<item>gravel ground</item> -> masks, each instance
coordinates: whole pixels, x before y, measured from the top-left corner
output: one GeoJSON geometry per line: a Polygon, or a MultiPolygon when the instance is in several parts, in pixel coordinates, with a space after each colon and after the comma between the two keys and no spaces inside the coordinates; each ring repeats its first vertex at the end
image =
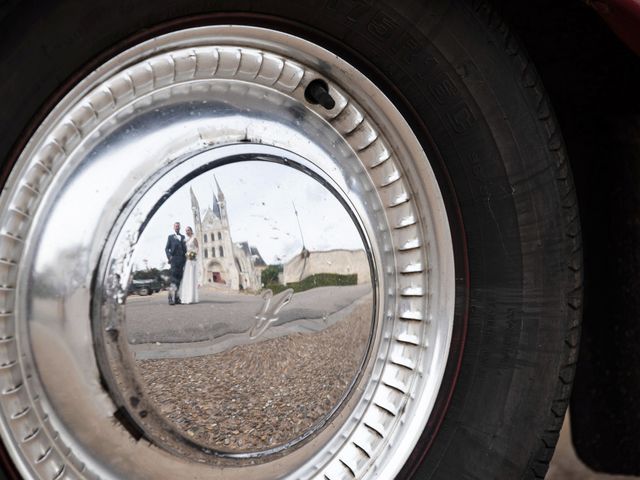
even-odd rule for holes
{"type": "Polygon", "coordinates": [[[342,320],[323,331],[308,334],[297,333],[248,345],[238,346],[218,354],[178,359],[140,360],[135,363],[147,387],[147,393],[159,412],[187,436],[201,444],[218,450],[238,452],[260,450],[275,447],[296,438],[325,416],[336,406],[355,376],[364,356],[370,332],[370,302],[361,302],[342,320]]]}
{"type": "MultiPolygon", "coordinates": [[[[327,414],[337,404],[355,375],[364,354],[370,326],[370,304],[362,301],[347,317],[323,331],[312,333],[297,333],[248,345],[238,346],[218,354],[187,358],[136,361],[137,369],[145,381],[149,397],[163,415],[188,437],[208,447],[224,451],[240,452],[260,450],[277,446],[294,439],[327,414]]],[[[567,415],[555,453],[545,480],[640,480],[636,477],[600,474],[592,471],[579,460],[572,446],[567,415]]]]}

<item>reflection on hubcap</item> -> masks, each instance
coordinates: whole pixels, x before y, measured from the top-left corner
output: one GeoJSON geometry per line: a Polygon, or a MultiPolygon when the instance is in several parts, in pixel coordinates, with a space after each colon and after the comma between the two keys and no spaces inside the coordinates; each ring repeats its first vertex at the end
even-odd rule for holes
{"type": "MultiPolygon", "coordinates": [[[[216,452],[218,456],[262,456],[289,448],[322,427],[339,410],[362,369],[373,331],[374,296],[368,250],[354,212],[345,210],[346,201],[329,189],[329,183],[303,172],[305,167],[281,157],[249,160],[217,166],[181,185],[145,222],[129,262],[115,258],[109,261],[125,268],[110,274],[120,282],[120,289],[130,293],[120,315],[126,319],[126,342],[117,344],[117,356],[109,360],[122,365],[105,365],[107,372],[137,370],[132,383],[117,377],[112,388],[123,388],[120,397],[137,400],[123,404],[144,434],[160,446],[179,452],[191,446],[216,452]],[[165,295],[136,296],[135,281],[151,290],[165,288],[183,307],[172,308],[165,295]],[[178,220],[187,227],[186,236],[176,232],[166,233],[178,220]],[[177,249],[183,258],[169,262],[164,255],[177,249]]],[[[126,222],[117,242],[127,245],[138,222],[135,217],[126,222]]],[[[122,301],[122,295],[116,295],[114,308],[122,301]]]]}
{"type": "Polygon", "coordinates": [[[444,373],[452,328],[454,293],[453,255],[447,217],[435,176],[413,131],[385,95],[353,66],[315,44],[277,31],[243,26],[218,26],[177,31],[136,46],[109,61],[79,83],[49,115],[21,154],[0,199],[0,340],[0,433],[21,473],[28,478],[314,478],[393,478],[407,459],[427,424],[444,373]],[[191,227],[199,245],[168,239],[176,220],[191,227]],[[168,293],[186,303],[169,306],[168,293]]]}

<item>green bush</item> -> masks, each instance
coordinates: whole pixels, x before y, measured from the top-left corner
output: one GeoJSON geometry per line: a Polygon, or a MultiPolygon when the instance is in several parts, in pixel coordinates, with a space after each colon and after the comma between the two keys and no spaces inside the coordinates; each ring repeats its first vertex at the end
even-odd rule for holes
{"type": "Polygon", "coordinates": [[[357,274],[342,275],[331,273],[320,273],[308,277],[299,282],[293,282],[286,285],[274,284],[265,285],[265,288],[268,288],[272,290],[275,295],[291,287],[296,292],[300,292],[312,289],[317,287],[330,286],[338,286],[357,285],[357,274]]]}
{"type": "Polygon", "coordinates": [[[133,279],[139,280],[146,279],[156,279],[160,277],[164,273],[169,273],[168,269],[164,270],[160,270],[156,268],[153,268],[145,270],[138,270],[133,272],[133,279]]]}

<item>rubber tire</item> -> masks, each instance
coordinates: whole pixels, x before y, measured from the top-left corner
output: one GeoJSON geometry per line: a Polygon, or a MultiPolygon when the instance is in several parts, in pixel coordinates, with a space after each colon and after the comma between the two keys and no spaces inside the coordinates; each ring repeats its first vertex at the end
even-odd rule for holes
{"type": "Polygon", "coordinates": [[[444,479],[496,479],[543,478],[553,451],[569,397],[578,345],[581,293],[581,241],[576,198],[561,136],[534,68],[512,34],[486,2],[443,1],[260,1],[137,1],[134,8],[124,0],[82,2],[63,0],[38,3],[16,2],[0,11],[0,64],[3,107],[0,111],[0,149],[4,179],[28,138],[48,111],[85,73],[128,46],[164,32],[195,25],[240,22],[284,30],[314,41],[337,53],[369,76],[393,101],[410,123],[429,157],[443,191],[450,218],[456,251],[457,303],[454,337],[448,367],[432,418],[400,477],[444,479]]]}

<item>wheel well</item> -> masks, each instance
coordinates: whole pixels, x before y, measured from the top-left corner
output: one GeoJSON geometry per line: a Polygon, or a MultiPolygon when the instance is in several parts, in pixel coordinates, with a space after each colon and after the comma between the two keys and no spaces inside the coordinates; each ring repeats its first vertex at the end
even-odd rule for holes
{"type": "Polygon", "coordinates": [[[640,59],[626,47],[586,3],[578,0],[567,1],[541,0],[513,2],[496,0],[495,5],[524,42],[538,69],[555,109],[567,147],[577,188],[584,246],[585,268],[584,316],[581,347],[571,404],[572,437],[578,454],[593,469],[622,474],[640,474],[640,420],[636,413],[640,406],[640,354],[636,346],[640,338],[640,274],[640,123],[640,59]]]}

